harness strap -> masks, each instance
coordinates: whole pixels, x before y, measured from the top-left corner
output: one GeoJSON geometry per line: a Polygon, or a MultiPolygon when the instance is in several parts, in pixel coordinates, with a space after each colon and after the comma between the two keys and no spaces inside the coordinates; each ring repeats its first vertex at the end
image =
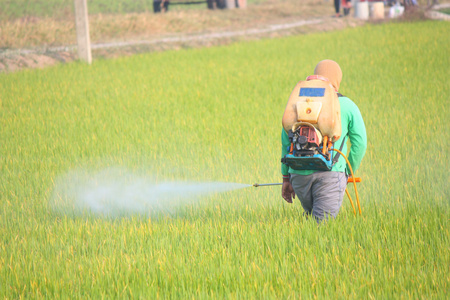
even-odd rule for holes
{"type": "Polygon", "coordinates": [[[333,164],[337,163],[338,160],[340,155],[340,151],[341,153],[345,142],[346,137],[345,136],[342,142],[341,146],[338,153],[334,155],[336,156],[333,157],[333,164]]]}

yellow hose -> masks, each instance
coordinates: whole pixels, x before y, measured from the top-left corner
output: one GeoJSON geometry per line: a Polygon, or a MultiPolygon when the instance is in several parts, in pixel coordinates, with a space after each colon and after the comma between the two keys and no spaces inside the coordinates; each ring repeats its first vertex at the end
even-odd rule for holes
{"type": "Polygon", "coordinates": [[[347,188],[346,187],[345,191],[348,197],[353,209],[354,214],[356,217],[356,211],[351,197],[349,193],[347,188]]]}
{"type": "MultiPolygon", "coordinates": [[[[359,195],[357,190],[356,183],[354,180],[353,182],[355,190],[356,198],[359,212],[360,216],[362,214],[361,209],[359,198],[359,195]]],[[[336,149],[332,149],[332,151],[335,151],[341,154],[345,159],[350,169],[351,174],[352,178],[355,178],[353,172],[351,165],[348,160],[347,158],[340,150],[336,149]]],[[[353,207],[353,203],[347,190],[346,188],[346,192],[349,197],[350,200],[353,207]]]]}

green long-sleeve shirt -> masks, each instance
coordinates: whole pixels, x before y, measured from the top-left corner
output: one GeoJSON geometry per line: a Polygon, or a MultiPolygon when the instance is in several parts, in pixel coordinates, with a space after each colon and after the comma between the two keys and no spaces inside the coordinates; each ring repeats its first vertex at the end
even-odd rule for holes
{"type": "MultiPolygon", "coordinates": [[[[350,139],[351,146],[349,155],[347,156],[354,173],[358,169],[365,153],[367,146],[367,139],[365,125],[359,109],[353,101],[346,97],[340,95],[339,99],[341,114],[341,119],[342,131],[340,139],[334,143],[334,148],[339,149],[341,148],[342,141],[348,136],[345,140],[350,139]]],[[[295,170],[282,163],[281,165],[281,171],[282,175],[288,175],[289,173],[293,173],[301,175],[308,175],[317,171],[313,170],[295,170]]],[[[333,166],[332,171],[342,172],[346,171],[348,175],[351,171],[347,166],[345,159],[340,155],[338,162],[333,166]]],[[[283,128],[282,131],[282,158],[287,154],[290,143],[288,135],[283,128]]],[[[347,146],[345,143],[342,149],[343,154],[347,154],[347,146]]]]}

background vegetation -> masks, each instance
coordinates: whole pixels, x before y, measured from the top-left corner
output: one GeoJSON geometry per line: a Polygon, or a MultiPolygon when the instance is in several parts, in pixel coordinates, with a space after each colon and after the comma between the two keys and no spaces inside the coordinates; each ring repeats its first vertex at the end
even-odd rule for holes
{"type": "MultiPolygon", "coordinates": [[[[25,17],[42,17],[65,18],[69,15],[73,15],[73,0],[0,0],[0,19],[13,19],[25,17]]],[[[116,0],[112,1],[104,0],[88,0],[89,14],[117,14],[134,13],[153,12],[153,0],[116,0]]],[[[206,3],[197,5],[182,5],[184,6],[171,5],[170,10],[202,9],[206,9],[206,3]]],[[[264,2],[281,3],[287,2],[287,0],[247,0],[248,5],[259,4],[264,2]]],[[[309,2],[318,5],[324,4],[332,7],[334,3],[324,0],[305,0],[301,2],[309,2]]],[[[419,5],[427,5],[429,0],[418,0],[419,5]]],[[[183,2],[183,0],[172,0],[173,3],[179,2],[183,2]]]]}
{"type": "MultiPolygon", "coordinates": [[[[73,14],[74,4],[73,0],[0,0],[0,7],[3,7],[0,11],[0,18],[17,18],[29,16],[40,17],[54,17],[58,18],[67,16],[67,14],[73,14]]],[[[103,0],[88,0],[89,14],[117,14],[132,13],[153,12],[153,0],[117,0],[113,1],[103,0]]],[[[178,6],[174,5],[170,6],[170,9],[180,10],[183,9],[206,9],[207,7],[206,2],[205,4],[178,6]]],[[[265,0],[247,0],[248,5],[261,2],[265,0]]],[[[174,0],[170,2],[184,2],[181,0],[174,0]]]]}
{"type": "Polygon", "coordinates": [[[302,296],[306,298],[445,298],[449,287],[449,147],[448,104],[449,50],[448,22],[421,22],[367,26],[342,31],[234,44],[230,46],[165,52],[108,60],[96,60],[92,66],[74,63],[46,69],[0,75],[0,176],[0,296],[7,298],[32,297],[135,297],[156,298],[221,297],[282,298],[302,296]],[[288,97],[295,83],[311,74],[316,63],[325,57],[339,61],[344,73],[341,91],[357,103],[365,119],[369,140],[368,150],[358,174],[364,181],[359,187],[364,215],[355,217],[346,198],[339,218],[322,226],[304,218],[298,201],[291,205],[282,201],[279,188],[251,188],[210,196],[182,208],[173,214],[148,218],[140,216],[110,220],[101,218],[79,218],[55,213],[49,204],[57,177],[75,169],[98,171],[111,167],[124,168],[136,174],[170,180],[222,181],[244,183],[280,181],[280,120],[288,97]]]}
{"type": "MultiPolygon", "coordinates": [[[[144,2],[134,1],[107,1],[95,0],[88,3],[90,34],[92,44],[109,42],[149,40],[166,36],[193,34],[233,30],[242,30],[266,27],[275,24],[285,23],[318,17],[329,16],[333,14],[332,4],[314,0],[306,0],[299,2],[295,0],[285,0],[281,2],[274,0],[264,0],[260,2],[249,1],[248,9],[220,10],[207,10],[206,5],[178,6],[170,6],[168,13],[154,14],[151,6],[143,5],[144,2]],[[133,7],[140,4],[140,8],[136,8],[129,11],[119,7],[133,7]]],[[[5,3],[0,0],[0,52],[4,49],[16,49],[34,47],[68,46],[76,44],[76,34],[72,0],[61,1],[56,3],[41,1],[13,1],[5,3]]],[[[307,30],[323,31],[328,27],[341,29],[346,22],[340,19],[327,22],[328,26],[316,26],[307,30]]],[[[288,34],[290,30],[283,30],[278,33],[288,34]]],[[[355,24],[355,19],[350,22],[355,24]]]]}

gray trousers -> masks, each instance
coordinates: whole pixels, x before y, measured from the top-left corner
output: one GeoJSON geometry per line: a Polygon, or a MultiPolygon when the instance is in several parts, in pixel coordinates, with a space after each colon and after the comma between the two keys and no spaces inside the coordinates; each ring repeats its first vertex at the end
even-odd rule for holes
{"type": "Polygon", "coordinates": [[[348,177],[344,172],[320,171],[309,175],[303,175],[291,174],[291,184],[307,215],[313,215],[318,222],[329,217],[336,217],[340,209],[347,184],[348,177]]]}

